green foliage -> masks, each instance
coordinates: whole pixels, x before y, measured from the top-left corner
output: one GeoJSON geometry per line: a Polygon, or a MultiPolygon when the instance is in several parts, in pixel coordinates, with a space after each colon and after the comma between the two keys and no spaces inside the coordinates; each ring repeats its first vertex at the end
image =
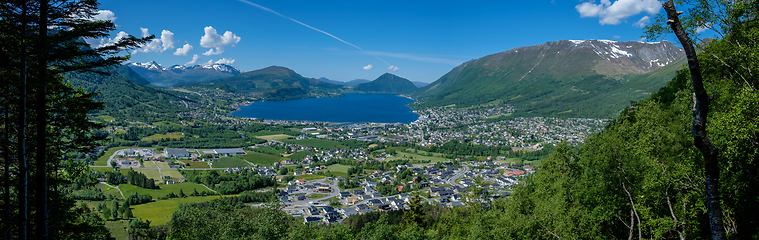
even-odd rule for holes
{"type": "Polygon", "coordinates": [[[207,202],[182,205],[173,215],[170,224],[170,239],[280,239],[285,237],[289,228],[298,222],[293,218],[278,209],[270,208],[253,208],[240,205],[232,205],[225,203],[223,199],[207,202]]]}
{"type": "Polygon", "coordinates": [[[236,194],[248,190],[254,190],[276,185],[276,181],[271,178],[258,175],[256,173],[249,171],[244,171],[240,173],[229,172],[225,173],[220,173],[216,171],[181,171],[188,181],[205,185],[211,187],[221,194],[236,194]]]}
{"type": "Polygon", "coordinates": [[[137,205],[150,202],[152,201],[152,196],[148,194],[141,194],[135,193],[132,195],[130,195],[126,197],[125,202],[129,205],[137,205]]]}
{"type": "Polygon", "coordinates": [[[155,186],[155,181],[152,179],[147,177],[143,174],[130,169],[130,170],[127,174],[127,182],[132,185],[148,189],[157,189],[159,188],[156,184],[155,186]]]}

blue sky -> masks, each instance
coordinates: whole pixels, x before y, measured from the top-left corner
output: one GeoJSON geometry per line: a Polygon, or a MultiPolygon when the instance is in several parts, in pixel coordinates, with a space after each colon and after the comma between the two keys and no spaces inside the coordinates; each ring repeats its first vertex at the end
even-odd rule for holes
{"type": "MultiPolygon", "coordinates": [[[[118,29],[111,34],[114,39],[122,32],[140,37],[145,30],[158,39],[132,54],[132,62],[156,61],[166,67],[191,63],[194,58],[196,64],[214,62],[227,63],[244,71],[250,71],[274,65],[288,67],[306,77],[325,77],[333,80],[346,81],[363,78],[373,80],[387,71],[413,81],[432,82],[463,62],[514,48],[567,39],[606,39],[622,41],[640,41],[643,30],[640,25],[663,11],[657,0],[577,1],[547,0],[525,1],[288,1],[251,0],[181,1],[101,0],[101,19],[112,19],[118,29]]],[[[110,39],[104,39],[93,43],[107,43],[110,39]]],[[[664,39],[674,42],[673,36],[664,39]]]]}

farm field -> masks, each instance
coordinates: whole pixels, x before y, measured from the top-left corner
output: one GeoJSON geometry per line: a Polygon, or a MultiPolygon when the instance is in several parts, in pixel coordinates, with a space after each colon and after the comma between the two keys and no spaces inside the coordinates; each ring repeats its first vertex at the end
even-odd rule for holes
{"type": "MultiPolygon", "coordinates": [[[[411,159],[412,162],[419,161],[426,161],[428,160],[432,162],[440,162],[449,161],[449,159],[446,159],[439,156],[424,156],[416,154],[409,153],[403,152],[398,151],[394,156],[396,157],[394,158],[407,158],[411,159]]],[[[418,152],[422,153],[422,150],[418,152]]]]}
{"type": "MultiPolygon", "coordinates": [[[[339,164],[332,164],[334,165],[327,166],[327,169],[325,169],[336,176],[341,176],[345,178],[349,178],[348,177],[347,171],[352,167],[350,166],[339,164]]],[[[321,170],[319,171],[323,171],[325,170],[321,170]]]]}
{"type": "Polygon", "coordinates": [[[245,155],[237,156],[248,161],[252,163],[257,164],[263,166],[272,166],[274,162],[279,162],[281,158],[282,157],[278,156],[262,153],[250,152],[249,153],[245,155]]]}
{"type": "MultiPolygon", "coordinates": [[[[103,173],[113,172],[113,168],[111,167],[90,167],[90,170],[94,171],[105,172],[103,173]]],[[[126,174],[129,170],[130,169],[119,169],[119,172],[123,173],[121,174],[126,174]]]]}
{"type": "Polygon", "coordinates": [[[271,141],[272,140],[276,140],[276,141],[292,138],[292,136],[284,134],[275,134],[271,135],[266,135],[256,136],[256,138],[258,138],[271,141]]]}
{"type": "Polygon", "coordinates": [[[169,164],[165,162],[153,162],[157,167],[162,169],[166,169],[170,168],[169,164]]]}
{"type": "Polygon", "coordinates": [[[167,134],[156,134],[146,137],[142,138],[142,141],[158,141],[162,139],[180,139],[184,137],[184,135],[177,133],[169,133],[167,134]]]}
{"type": "Polygon", "coordinates": [[[203,196],[197,197],[176,198],[164,200],[160,200],[153,202],[132,206],[133,210],[132,211],[134,217],[144,220],[149,220],[152,225],[159,225],[168,223],[171,219],[171,215],[178,209],[179,205],[186,203],[192,203],[208,201],[221,197],[222,196],[203,196]]]}
{"type": "Polygon", "coordinates": [[[241,167],[252,166],[238,156],[234,156],[232,157],[223,157],[218,159],[217,161],[212,163],[212,167],[215,168],[224,168],[237,167],[241,167]]]}
{"type": "Polygon", "coordinates": [[[185,182],[186,183],[169,184],[171,185],[160,184],[160,189],[148,189],[142,188],[128,184],[120,184],[119,187],[125,196],[132,195],[135,193],[142,194],[149,194],[155,199],[162,197],[172,192],[178,194],[181,189],[185,194],[189,194],[196,190],[199,192],[203,192],[204,191],[209,192],[209,190],[203,186],[195,183],[185,182]]]}
{"type": "Polygon", "coordinates": [[[165,169],[167,170],[163,169],[162,168],[161,173],[164,176],[170,176],[171,178],[177,180],[175,179],[183,178],[183,176],[178,170],[172,169],[171,170],[165,169]]]}
{"type": "Polygon", "coordinates": [[[105,222],[105,226],[109,231],[110,232],[112,237],[116,239],[126,239],[127,237],[127,231],[126,229],[128,226],[127,220],[120,220],[116,221],[107,221],[105,222]]]}
{"type": "Polygon", "coordinates": [[[302,140],[288,140],[283,142],[301,144],[299,145],[309,146],[317,148],[327,149],[344,148],[349,148],[337,141],[328,140],[322,139],[304,139],[302,140]]]}
{"type": "Polygon", "coordinates": [[[302,160],[308,155],[314,155],[315,153],[308,151],[302,151],[294,153],[287,157],[288,159],[297,160],[302,160]]]}
{"type": "Polygon", "coordinates": [[[135,172],[138,172],[143,174],[147,177],[152,179],[160,181],[161,179],[159,172],[159,170],[155,169],[135,169],[135,172]]]}
{"type": "Polygon", "coordinates": [[[195,162],[187,160],[182,160],[181,162],[189,164],[188,168],[209,168],[209,165],[205,162],[195,162]]]}
{"type": "Polygon", "coordinates": [[[156,162],[150,161],[144,161],[143,163],[143,167],[146,168],[158,168],[158,166],[154,163],[156,162]]]}

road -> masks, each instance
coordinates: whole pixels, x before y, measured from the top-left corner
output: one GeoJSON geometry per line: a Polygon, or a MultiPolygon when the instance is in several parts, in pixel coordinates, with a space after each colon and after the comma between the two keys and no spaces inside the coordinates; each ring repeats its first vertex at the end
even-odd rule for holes
{"type": "Polygon", "coordinates": [[[447,180],[447,183],[453,186],[462,186],[462,187],[464,186],[460,184],[456,181],[460,178],[463,177],[464,174],[469,171],[469,167],[467,165],[463,164],[463,168],[458,170],[454,175],[447,180]]]}

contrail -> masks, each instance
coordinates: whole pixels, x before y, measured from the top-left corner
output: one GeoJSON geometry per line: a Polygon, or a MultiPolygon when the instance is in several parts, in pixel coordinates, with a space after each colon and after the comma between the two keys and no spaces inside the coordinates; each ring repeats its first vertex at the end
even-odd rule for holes
{"type": "Polygon", "coordinates": [[[280,13],[255,3],[250,2],[246,0],[238,0],[238,1],[258,8],[272,13],[278,16],[292,21],[306,27],[331,37],[337,40],[353,47],[360,50],[366,54],[368,54],[387,64],[388,65],[392,66],[392,65],[380,58],[370,53],[368,53],[361,48],[357,46],[339,38],[329,33],[301,22],[295,19],[289,17],[280,13]]]}

